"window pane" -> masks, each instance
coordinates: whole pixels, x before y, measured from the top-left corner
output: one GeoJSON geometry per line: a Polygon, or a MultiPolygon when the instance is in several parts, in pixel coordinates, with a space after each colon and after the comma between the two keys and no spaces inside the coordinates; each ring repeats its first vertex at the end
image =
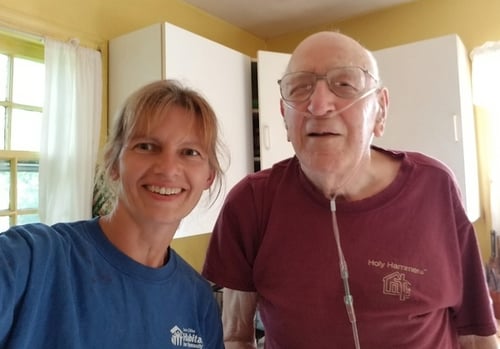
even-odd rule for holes
{"type": "Polygon", "coordinates": [[[10,227],[10,223],[9,216],[0,216],[0,232],[4,232],[5,231],[10,227]]]}
{"type": "Polygon", "coordinates": [[[17,203],[18,209],[38,209],[38,192],[39,184],[38,161],[21,161],[18,163],[17,180],[17,197],[18,201],[17,203]]]}
{"type": "Polygon", "coordinates": [[[6,101],[8,82],[8,58],[6,55],[0,54],[0,101],[6,101]]]}
{"type": "Polygon", "coordinates": [[[9,209],[10,193],[10,161],[0,160],[0,210],[5,210],[9,209]]]}
{"type": "Polygon", "coordinates": [[[30,111],[19,109],[12,109],[11,148],[13,150],[36,151],[40,151],[40,146],[42,113],[38,112],[30,111]]]}
{"type": "Polygon", "coordinates": [[[2,106],[0,106],[0,150],[6,150],[5,146],[6,128],[6,108],[2,106]]]}
{"type": "Polygon", "coordinates": [[[36,223],[40,221],[38,214],[27,214],[25,215],[18,215],[17,218],[17,223],[18,225],[30,223],[36,223]]]}
{"type": "Polygon", "coordinates": [[[28,60],[15,57],[13,64],[14,73],[13,90],[13,103],[43,107],[44,91],[44,64],[28,60]]]}

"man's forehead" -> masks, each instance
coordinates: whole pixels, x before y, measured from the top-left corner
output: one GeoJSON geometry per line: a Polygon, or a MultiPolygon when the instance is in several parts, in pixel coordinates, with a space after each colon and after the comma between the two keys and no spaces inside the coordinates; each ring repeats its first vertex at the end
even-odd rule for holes
{"type": "Polygon", "coordinates": [[[354,40],[342,34],[329,32],[315,34],[309,37],[299,44],[293,53],[288,67],[288,71],[306,70],[313,71],[323,70],[341,66],[359,66],[369,70],[371,64],[368,53],[364,47],[354,40]]]}

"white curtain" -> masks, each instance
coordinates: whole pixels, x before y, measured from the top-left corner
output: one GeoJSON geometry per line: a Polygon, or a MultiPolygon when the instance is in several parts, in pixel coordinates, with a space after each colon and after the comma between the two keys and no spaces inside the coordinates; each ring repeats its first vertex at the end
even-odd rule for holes
{"type": "Polygon", "coordinates": [[[77,42],[66,43],[45,39],[45,61],[46,73],[45,100],[42,127],[42,135],[40,151],[39,185],[40,191],[39,195],[40,221],[49,224],[64,221],[71,221],[91,218],[93,183],[99,143],[102,105],[102,60],[100,52],[87,48],[79,47],[77,42]]]}
{"type": "Polygon", "coordinates": [[[489,139],[491,139],[489,153],[490,154],[489,163],[490,196],[492,227],[498,233],[500,233],[500,91],[500,42],[488,42],[483,45],[474,49],[471,53],[472,65],[472,80],[474,104],[485,109],[490,117],[490,132],[489,139]]]}

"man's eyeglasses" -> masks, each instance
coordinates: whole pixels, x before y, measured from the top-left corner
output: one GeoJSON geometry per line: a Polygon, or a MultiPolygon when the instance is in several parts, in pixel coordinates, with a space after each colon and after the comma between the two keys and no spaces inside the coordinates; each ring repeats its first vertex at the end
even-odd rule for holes
{"type": "Polygon", "coordinates": [[[376,82],[378,81],[370,72],[360,67],[355,66],[351,67],[343,67],[335,68],[329,71],[324,75],[320,75],[310,72],[302,71],[285,74],[278,82],[280,89],[281,96],[284,101],[295,103],[304,102],[310,99],[315,89],[318,80],[325,80],[329,88],[336,96],[347,99],[353,99],[362,95],[367,89],[369,78],[376,82]]]}

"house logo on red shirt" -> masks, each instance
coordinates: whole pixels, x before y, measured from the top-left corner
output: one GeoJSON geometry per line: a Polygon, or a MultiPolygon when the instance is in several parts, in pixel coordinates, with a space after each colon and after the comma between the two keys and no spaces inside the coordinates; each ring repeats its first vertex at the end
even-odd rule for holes
{"type": "Polygon", "coordinates": [[[410,298],[411,290],[411,283],[405,279],[405,274],[398,272],[394,272],[387,275],[383,278],[383,294],[394,296],[398,296],[402,302],[406,300],[410,298]]]}

